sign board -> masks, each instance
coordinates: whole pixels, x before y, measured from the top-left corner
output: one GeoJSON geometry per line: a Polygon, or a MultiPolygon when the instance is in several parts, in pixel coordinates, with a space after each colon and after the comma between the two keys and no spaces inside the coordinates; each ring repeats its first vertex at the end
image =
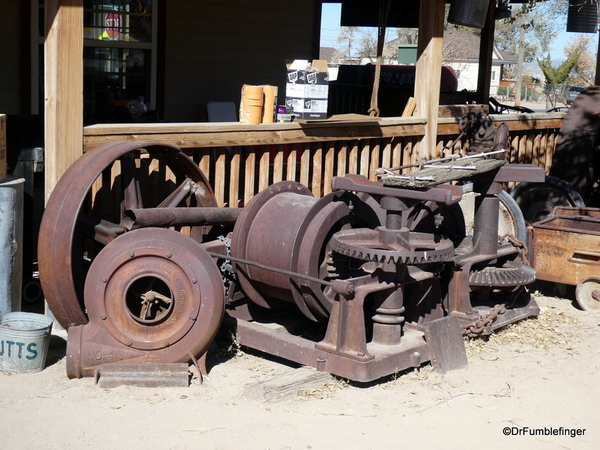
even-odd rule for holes
{"type": "Polygon", "coordinates": [[[105,32],[109,39],[113,40],[117,40],[119,37],[122,25],[121,22],[121,15],[117,13],[110,13],[106,15],[105,22],[105,32]]]}

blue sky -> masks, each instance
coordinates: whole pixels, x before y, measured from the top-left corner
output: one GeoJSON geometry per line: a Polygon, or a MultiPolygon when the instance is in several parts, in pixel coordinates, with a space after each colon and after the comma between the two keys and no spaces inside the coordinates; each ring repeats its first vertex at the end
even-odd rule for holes
{"type": "MultiPolygon", "coordinates": [[[[323,3],[321,34],[321,46],[336,47],[340,45],[336,42],[340,25],[339,21],[341,9],[341,3],[323,3]]],[[[551,60],[558,63],[565,60],[563,48],[575,34],[562,31],[550,46],[551,60]]],[[[392,39],[396,36],[390,33],[388,39],[392,39]]],[[[597,53],[595,48],[591,49],[593,54],[597,53]]]]}

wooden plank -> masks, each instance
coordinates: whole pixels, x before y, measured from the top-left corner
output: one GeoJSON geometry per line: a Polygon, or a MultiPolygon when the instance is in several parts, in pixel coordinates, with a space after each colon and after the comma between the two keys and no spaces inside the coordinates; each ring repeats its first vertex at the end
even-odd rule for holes
{"type": "Polygon", "coordinates": [[[392,154],[392,158],[391,167],[397,167],[401,165],[402,165],[404,149],[404,144],[403,146],[404,141],[399,139],[400,140],[395,140],[394,143],[392,154]]]}
{"type": "Polygon", "coordinates": [[[371,140],[372,144],[371,145],[371,152],[369,172],[369,180],[378,180],[375,174],[375,170],[381,167],[380,160],[381,147],[380,146],[380,140],[371,140]]]}
{"type": "Polygon", "coordinates": [[[535,165],[539,164],[540,149],[541,141],[541,135],[536,133],[531,141],[532,146],[531,149],[531,163],[535,165]]]}
{"type": "Polygon", "coordinates": [[[283,150],[282,146],[274,146],[275,153],[273,165],[273,183],[275,183],[283,180],[283,150]]]}
{"type": "Polygon", "coordinates": [[[292,181],[296,181],[297,167],[297,144],[292,144],[287,146],[289,152],[287,160],[287,178],[285,179],[292,181]]]}
{"type": "Polygon", "coordinates": [[[187,363],[111,363],[100,366],[98,384],[101,389],[111,389],[123,385],[149,388],[166,387],[189,387],[189,372],[187,363]]]}
{"type": "Polygon", "coordinates": [[[527,133],[527,139],[525,151],[525,160],[527,164],[531,164],[533,159],[533,154],[534,150],[533,149],[535,136],[531,133],[527,133]]]}
{"type": "Polygon", "coordinates": [[[348,173],[353,174],[357,174],[358,172],[358,144],[357,140],[352,142],[352,147],[349,154],[348,171],[348,173]]]}
{"type": "Polygon", "coordinates": [[[348,172],[347,166],[348,164],[348,148],[347,143],[342,144],[337,153],[337,176],[345,176],[348,172]]]}
{"type": "Polygon", "coordinates": [[[325,163],[323,177],[323,196],[332,192],[331,186],[331,182],[333,177],[334,171],[334,167],[335,147],[334,143],[328,143],[325,156],[325,163]]]}
{"type": "Polygon", "coordinates": [[[323,145],[319,143],[314,144],[314,149],[312,161],[312,167],[313,171],[312,176],[311,191],[315,197],[321,197],[323,194],[322,184],[323,178],[323,145]]]}
{"type": "MultiPolygon", "coordinates": [[[[102,124],[84,127],[84,142],[86,150],[106,142],[122,140],[156,141],[188,148],[240,145],[244,146],[279,143],[291,143],[342,141],[359,138],[363,139],[380,137],[397,138],[404,136],[422,136],[424,132],[424,119],[418,119],[419,123],[404,123],[403,121],[416,119],[396,118],[380,119],[377,127],[353,127],[326,128],[328,135],[323,134],[319,128],[300,128],[299,124],[295,124],[296,128],[266,129],[280,124],[260,125],[206,123],[188,124],[102,124]]],[[[496,115],[490,116],[494,122],[506,122],[511,131],[560,128],[565,113],[537,113],[535,114],[509,115],[496,115]]],[[[439,119],[436,135],[443,136],[458,135],[459,130],[457,119],[439,119]]]]}
{"type": "Polygon", "coordinates": [[[240,180],[241,168],[240,164],[241,160],[240,149],[239,147],[232,147],[232,155],[230,165],[230,179],[229,190],[228,205],[231,207],[238,207],[241,199],[239,190],[240,186],[240,180]]]}
{"type": "Polygon", "coordinates": [[[45,102],[44,106],[45,120],[45,164],[44,169],[46,201],[59,179],[71,164],[82,154],[83,128],[83,0],[46,0],[44,11],[46,35],[44,42],[44,75],[45,102]]]}
{"type": "Polygon", "coordinates": [[[390,140],[387,140],[383,149],[382,154],[382,159],[381,163],[382,167],[388,168],[392,167],[391,163],[392,155],[392,144],[390,140]]]}
{"type": "Polygon", "coordinates": [[[396,176],[387,176],[382,179],[385,186],[392,186],[424,188],[472,177],[481,174],[489,172],[496,171],[506,163],[506,161],[497,159],[473,158],[462,158],[451,162],[435,164],[430,167],[426,167],[410,174],[416,178],[396,176]],[[474,170],[464,170],[459,167],[472,166],[474,170]]]}
{"type": "Polygon", "coordinates": [[[246,205],[255,193],[255,175],[256,155],[256,151],[249,151],[246,155],[245,161],[244,192],[244,205],[246,205]]]}
{"type": "Polygon", "coordinates": [[[546,174],[549,174],[550,170],[552,166],[552,162],[556,144],[557,138],[557,133],[552,133],[548,140],[547,150],[548,149],[552,151],[546,151],[546,157],[545,166],[544,164],[546,174]]]}
{"type": "Polygon", "coordinates": [[[308,186],[309,182],[310,166],[310,146],[306,143],[302,148],[300,162],[300,183],[304,185],[304,186],[308,186]]]}
{"type": "Polygon", "coordinates": [[[228,151],[224,148],[219,148],[217,151],[217,155],[215,167],[215,175],[213,188],[218,207],[219,206],[222,207],[225,202],[225,191],[226,169],[225,165],[226,159],[225,151],[228,151]]]}
{"type": "Polygon", "coordinates": [[[359,174],[368,177],[369,175],[370,150],[370,146],[368,142],[361,142],[362,146],[360,150],[360,163],[359,174]]]}
{"type": "Polygon", "coordinates": [[[541,136],[541,140],[539,152],[539,156],[537,165],[542,166],[540,167],[545,167],[546,159],[546,154],[548,151],[548,133],[543,133],[541,136]]]}
{"type": "Polygon", "coordinates": [[[269,165],[270,159],[270,150],[269,146],[263,146],[261,149],[261,154],[259,162],[258,190],[258,192],[265,190],[269,186],[270,182],[270,169],[269,165]]]}
{"type": "Polygon", "coordinates": [[[237,123],[220,123],[160,124],[141,123],[137,124],[102,124],[85,127],[83,141],[86,150],[107,142],[122,140],[129,140],[159,142],[178,146],[182,148],[231,146],[242,145],[265,145],[281,142],[297,142],[302,143],[323,142],[359,138],[405,136],[405,135],[420,136],[424,131],[424,119],[396,118],[394,119],[381,119],[368,125],[351,125],[334,121],[330,124],[308,124],[288,123],[252,125],[237,123]]]}
{"type": "Polygon", "coordinates": [[[402,117],[410,117],[413,115],[416,108],[416,101],[414,97],[409,97],[409,98],[405,107],[402,114],[402,117]]]}
{"type": "Polygon", "coordinates": [[[248,384],[244,387],[244,397],[267,402],[275,402],[295,397],[304,391],[309,391],[323,386],[333,381],[333,377],[329,374],[325,372],[319,372],[311,368],[302,367],[291,371],[271,377],[265,380],[254,383],[248,384]]]}
{"type": "Polygon", "coordinates": [[[200,170],[204,173],[207,178],[211,179],[211,162],[210,149],[202,149],[200,152],[200,159],[199,164],[200,170]]]}

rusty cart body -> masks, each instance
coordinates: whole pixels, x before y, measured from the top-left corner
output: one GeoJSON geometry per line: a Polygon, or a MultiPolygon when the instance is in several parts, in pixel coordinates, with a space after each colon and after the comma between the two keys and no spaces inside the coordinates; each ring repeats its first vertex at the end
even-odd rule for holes
{"type": "Polygon", "coordinates": [[[600,208],[556,207],[548,217],[533,224],[530,228],[531,237],[530,242],[530,262],[537,272],[537,278],[542,280],[571,285],[576,285],[576,301],[583,310],[600,310],[600,208]]]}

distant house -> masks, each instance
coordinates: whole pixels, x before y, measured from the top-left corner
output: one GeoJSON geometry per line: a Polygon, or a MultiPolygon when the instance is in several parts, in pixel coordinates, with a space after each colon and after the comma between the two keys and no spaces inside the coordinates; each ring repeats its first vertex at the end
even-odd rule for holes
{"type": "MultiPolygon", "coordinates": [[[[465,89],[475,91],[477,88],[477,76],[479,68],[479,56],[480,38],[472,33],[465,30],[446,30],[444,33],[444,54],[443,52],[444,63],[454,68],[458,76],[459,90],[465,89]]],[[[506,83],[502,83],[503,80],[508,80],[509,74],[512,72],[511,67],[517,64],[517,57],[510,54],[494,46],[491,74],[490,95],[497,95],[497,91],[498,87],[506,83]]]]}
{"type": "MultiPolygon", "coordinates": [[[[458,90],[476,91],[479,66],[479,54],[480,38],[472,33],[464,30],[449,29],[444,31],[443,64],[451,67],[456,71],[458,78],[458,90]]],[[[498,86],[508,85],[512,66],[517,65],[517,57],[511,55],[504,51],[494,47],[491,74],[490,95],[497,95],[498,86]]],[[[385,43],[384,55],[390,60],[394,59],[398,48],[407,43],[403,37],[385,43]]]]}
{"type": "Polygon", "coordinates": [[[339,65],[347,63],[346,57],[343,53],[336,49],[332,47],[320,47],[319,55],[319,59],[327,61],[329,70],[329,75],[330,81],[336,80],[339,65]]]}

